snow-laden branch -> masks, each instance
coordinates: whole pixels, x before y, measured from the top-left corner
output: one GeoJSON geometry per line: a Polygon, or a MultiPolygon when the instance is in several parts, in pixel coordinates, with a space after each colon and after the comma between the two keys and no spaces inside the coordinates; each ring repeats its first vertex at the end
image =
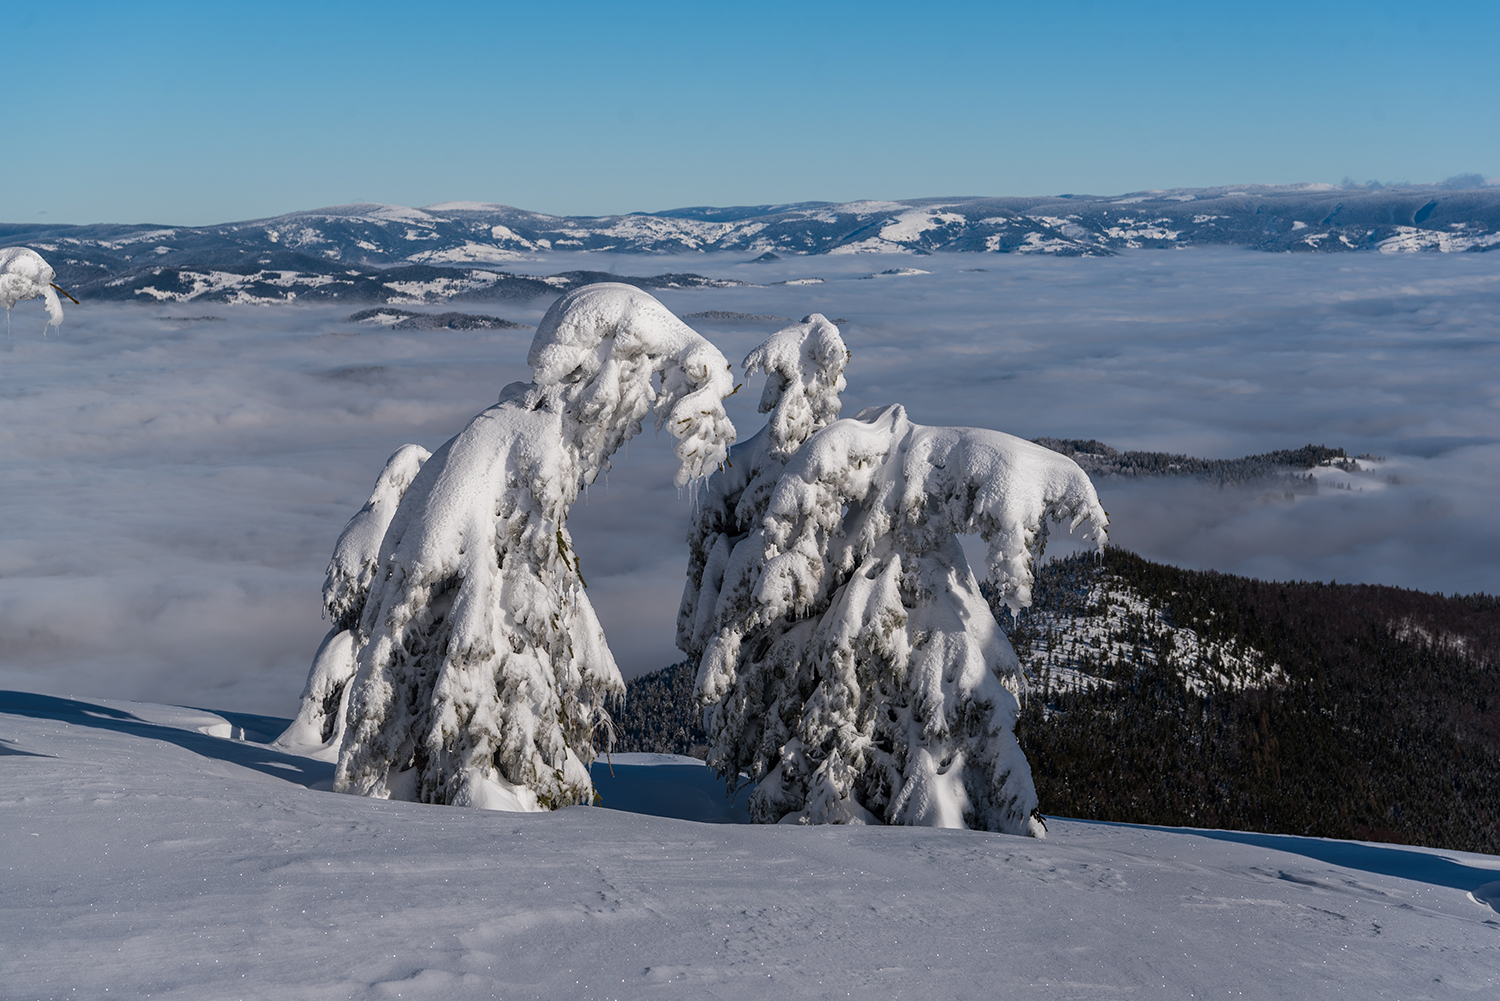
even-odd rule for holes
{"type": "Polygon", "coordinates": [[[735,433],[721,402],[732,390],[729,366],[720,353],[647,294],[631,286],[610,284],[585,287],[559,299],[542,320],[530,351],[535,381],[508,385],[498,401],[429,457],[412,445],[392,456],[369,502],[345,529],[330,565],[324,600],[335,624],[314,666],[304,703],[305,739],[319,718],[308,702],[345,703],[342,738],[320,729],[321,739],[338,744],[335,788],[367,795],[505,809],[551,808],[591,798],[592,736],[607,697],[623,695],[623,683],[584,589],[565,519],[581,488],[608,467],[610,456],[652,415],[678,438],[679,484],[721,464],[735,433]],[[334,696],[340,674],[350,678],[334,696]]]}
{"type": "Polygon", "coordinates": [[[843,372],[849,353],[835,325],[820,314],[812,314],[772,335],[743,359],[746,377],[764,372],[768,377],[759,406],[760,413],[771,413],[767,426],[770,448],[787,455],[794,451],[815,432],[837,418],[842,406],[839,395],[846,386],[843,372]]]}
{"type": "Polygon", "coordinates": [[[431,455],[426,449],[414,444],[406,444],[391,456],[379,477],[368,501],[350,521],[340,536],[329,564],[323,590],[324,610],[338,628],[349,628],[359,622],[371,584],[378,569],[381,545],[402,499],[421,468],[431,455]]]}
{"type": "Polygon", "coordinates": [[[324,612],[334,623],[317,652],[301,697],[298,714],[286,731],[274,743],[279,749],[335,761],[344,735],[350,680],[355,674],[359,640],[356,630],[379,565],[380,547],[403,496],[430,453],[419,445],[406,444],[390,457],[365,505],[350,520],[336,543],[323,588],[324,612]]]}
{"type": "Polygon", "coordinates": [[[771,415],[765,427],[755,436],[731,449],[727,466],[708,478],[700,489],[689,534],[689,568],[678,620],[678,646],[695,658],[702,653],[730,551],[760,521],[785,464],[810,436],[837,418],[841,408],[839,393],[846,387],[842,372],[850,355],[835,326],[821,314],[814,314],[773,334],[746,357],[742,365],[748,377],[763,371],[768,377],[758,410],[771,415]]]}
{"type": "Polygon", "coordinates": [[[8,314],[17,303],[34,298],[42,298],[49,317],[48,326],[60,326],[65,317],[53,283],[55,276],[53,268],[35,251],[22,247],[0,248],[0,304],[8,314]]]}
{"type": "Polygon", "coordinates": [[[678,487],[713,471],[724,459],[735,434],[721,401],[733,392],[730,366],[720,352],[647,293],[624,284],[604,283],[584,287],[559,299],[542,319],[528,356],[539,397],[564,417],[569,441],[581,460],[584,482],[592,482],[621,444],[640,431],[643,417],[654,412],[658,431],[664,427],[679,440],[675,449],[680,465],[675,479],[678,487]],[[652,386],[659,375],[660,388],[652,386]]]}
{"type": "Polygon", "coordinates": [[[1050,521],[1066,522],[1070,530],[1088,522],[1084,537],[1104,546],[1107,519],[1088,477],[1072,460],[1035,444],[998,431],[974,428],[925,427],[911,423],[900,405],[869,409],[825,429],[787,466],[769,502],[764,523],[767,565],[759,571],[761,614],[769,618],[806,609],[888,536],[909,553],[934,550],[954,534],[977,534],[989,544],[988,567],[991,581],[1014,610],[1030,604],[1031,565],[1050,521]],[[825,559],[834,575],[821,573],[825,559]],[[797,582],[792,588],[782,587],[776,581],[797,582]]]}

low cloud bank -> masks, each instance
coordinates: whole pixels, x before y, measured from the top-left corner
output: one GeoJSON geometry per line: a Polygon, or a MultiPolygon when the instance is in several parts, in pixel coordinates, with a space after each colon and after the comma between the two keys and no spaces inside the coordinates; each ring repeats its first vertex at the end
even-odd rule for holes
{"type": "MultiPolygon", "coordinates": [[[[1114,446],[1226,458],[1317,442],[1387,457],[1367,473],[1292,499],[1264,484],[1223,488],[1189,479],[1099,479],[1115,541],[1156,560],[1265,577],[1378,582],[1428,590],[1500,592],[1500,531],[1488,509],[1500,472],[1500,395],[1492,376],[1500,356],[1500,254],[1411,257],[1273,255],[1200,250],[1078,260],[938,255],[917,261],[928,274],[879,275],[914,258],[791,259],[754,265],[710,257],[615,261],[630,272],[683,271],[762,282],[821,276],[823,283],[660,293],[674,311],[839,318],[852,352],[844,412],[900,401],[920,423],[987,426],[1027,436],[1095,438],[1114,446]]],[[[344,321],[347,309],[213,307],[225,322],[161,320],[171,309],[84,304],[47,340],[32,332],[21,305],[0,358],[0,686],[291,714],[322,631],[318,594],[331,546],[391,452],[409,440],[433,449],[526,372],[530,330],[378,330],[344,321]]],[[[671,449],[647,430],[578,504],[570,523],[595,605],[627,677],[671,662],[690,500],[671,485],[671,449]]],[[[692,323],[736,360],[778,325],[704,319],[692,323]]],[[[760,427],[758,381],[730,401],[743,436],[760,427]]],[[[534,325],[549,302],[475,307],[534,325]]],[[[539,275],[577,265],[563,258],[532,269],[539,275]]]]}

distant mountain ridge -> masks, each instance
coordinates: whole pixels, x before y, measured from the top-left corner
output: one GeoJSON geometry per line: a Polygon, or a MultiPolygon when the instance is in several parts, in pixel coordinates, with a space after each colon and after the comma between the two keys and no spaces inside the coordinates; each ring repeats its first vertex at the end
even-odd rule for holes
{"type": "Polygon", "coordinates": [[[495,204],[451,201],[419,209],[375,204],[346,205],[210,226],[0,224],[0,246],[26,245],[45,253],[65,285],[83,287],[93,298],[272,302],[311,297],[370,302],[524,298],[560,291],[566,283],[506,274],[493,269],[554,251],[656,254],[706,252],[787,255],[956,252],[1107,256],[1126,250],[1218,245],[1291,252],[1475,252],[1500,247],[1500,187],[1347,188],[1328,185],[1248,186],[1142,192],[1119,196],[973,197],[695,208],[599,217],[558,217],[495,204]],[[392,282],[422,287],[421,295],[408,295],[392,282]]]}
{"type": "MultiPolygon", "coordinates": [[[[1042,437],[1033,440],[1038,444],[1071,458],[1092,477],[1109,476],[1195,476],[1223,485],[1271,478],[1282,479],[1289,478],[1299,484],[1304,483],[1301,473],[1319,466],[1334,466],[1347,472],[1362,471],[1357,458],[1348,456],[1344,449],[1309,444],[1297,449],[1287,449],[1233,459],[1206,459],[1171,453],[1136,451],[1122,452],[1095,439],[1061,439],[1042,437]]],[[[1359,459],[1378,462],[1378,457],[1363,454],[1359,459]]],[[[1315,484],[1308,482],[1312,492],[1316,492],[1315,484]]]]}

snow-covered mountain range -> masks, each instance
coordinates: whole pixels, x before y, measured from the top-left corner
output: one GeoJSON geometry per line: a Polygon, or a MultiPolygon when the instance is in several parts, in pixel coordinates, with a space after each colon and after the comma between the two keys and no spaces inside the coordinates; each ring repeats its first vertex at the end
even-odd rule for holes
{"type": "MultiPolygon", "coordinates": [[[[705,252],[779,256],[824,254],[973,252],[1103,256],[1130,249],[1230,245],[1269,251],[1330,252],[1371,249],[1389,253],[1483,251],[1500,245],[1500,187],[1351,188],[1328,185],[1264,186],[1252,185],[1133,193],[1119,196],[973,197],[680,209],[600,217],[558,217],[495,204],[456,201],[417,208],[371,204],[346,205],[214,226],[0,224],[0,245],[23,244],[45,253],[65,285],[94,299],[257,302],[335,299],[360,302],[404,302],[533,298],[578,284],[565,278],[522,278],[499,269],[565,251],[676,255],[705,252]]],[[[696,276],[662,276],[660,287],[679,287],[696,276]]]]}

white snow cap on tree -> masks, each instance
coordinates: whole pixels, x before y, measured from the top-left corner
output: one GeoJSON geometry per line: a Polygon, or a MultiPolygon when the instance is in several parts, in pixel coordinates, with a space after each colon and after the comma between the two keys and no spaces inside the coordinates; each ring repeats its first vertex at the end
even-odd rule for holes
{"type": "MultiPolygon", "coordinates": [[[[910,423],[902,407],[889,405],[829,425],[810,436],[786,461],[754,525],[724,521],[749,533],[741,539],[701,532],[711,547],[696,583],[691,574],[680,623],[684,649],[701,657],[697,684],[710,743],[709,762],[733,783],[743,770],[760,783],[751,799],[751,816],[762,822],[878,822],[961,827],[1040,835],[1031,772],[1013,734],[1022,679],[1020,664],[983,597],[955,535],[974,532],[990,543],[988,577],[1012,608],[1030,604],[1031,560],[1040,555],[1049,520],[1088,525],[1087,534],[1103,546],[1107,520],[1087,475],[1068,458],[1001,432],[968,428],[930,428],[910,423]]],[[[710,479],[705,509],[721,520],[714,499],[736,496],[730,469],[710,479]]]]}
{"type": "Polygon", "coordinates": [[[771,413],[768,423],[770,447],[789,454],[813,433],[837,418],[841,408],[840,394],[846,385],[843,372],[849,353],[836,327],[821,314],[812,314],[772,335],[744,359],[743,366],[747,377],[763,371],[768,377],[759,408],[760,413],[771,413]]]}
{"type": "Polygon", "coordinates": [[[647,294],[629,285],[606,284],[584,287],[560,298],[542,320],[530,351],[535,381],[508,385],[499,400],[428,458],[412,445],[392,456],[366,508],[350,522],[335,551],[324,596],[335,626],[314,664],[304,702],[347,700],[335,782],[337,789],[374,796],[503,809],[551,808],[591,799],[592,735],[609,695],[623,695],[623,684],[587,596],[564,522],[578,491],[608,467],[609,457],[652,414],[678,438],[679,484],[703,475],[722,462],[735,433],[721,402],[732,390],[729,365],[719,352],[647,294]],[[333,697],[337,677],[352,663],[346,693],[333,697]]]}
{"type": "Polygon", "coordinates": [[[52,284],[55,277],[54,269],[35,251],[22,247],[0,248],[0,303],[8,313],[19,302],[35,298],[42,298],[49,317],[48,326],[61,326],[64,317],[60,301],[52,284]]]}
{"type": "Polygon", "coordinates": [[[626,284],[603,283],[584,287],[561,297],[542,319],[528,356],[539,391],[565,418],[565,429],[582,465],[583,482],[592,482],[621,444],[640,431],[643,418],[654,410],[657,430],[665,427],[680,441],[674,450],[680,462],[675,481],[679,487],[714,470],[724,459],[736,433],[721,404],[734,390],[730,366],[719,351],[647,293],[626,284]],[[651,384],[657,375],[662,380],[659,392],[651,384]]]}

